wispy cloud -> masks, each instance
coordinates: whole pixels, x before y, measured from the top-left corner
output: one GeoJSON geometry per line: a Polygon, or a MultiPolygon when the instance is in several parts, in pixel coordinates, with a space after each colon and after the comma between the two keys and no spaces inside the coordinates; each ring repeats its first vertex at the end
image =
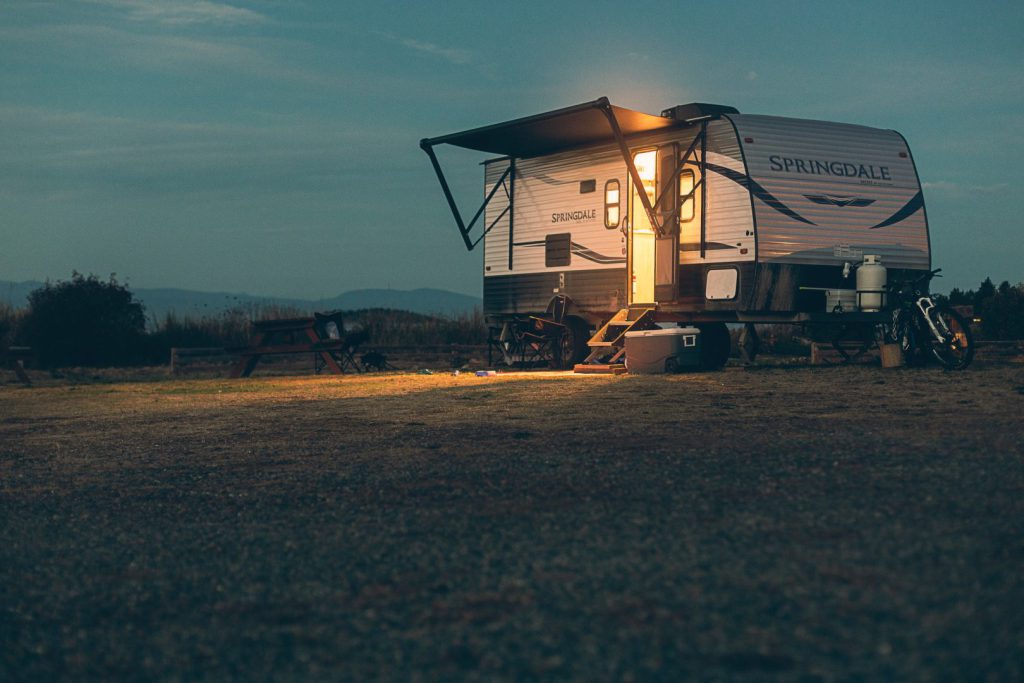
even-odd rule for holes
{"type": "Polygon", "coordinates": [[[921,184],[925,190],[941,194],[958,197],[981,194],[989,195],[1002,193],[1009,188],[1009,183],[999,183],[988,185],[972,185],[948,181],[935,181],[933,182],[925,182],[921,184]]]}
{"type": "Polygon", "coordinates": [[[221,2],[213,2],[209,0],[84,0],[89,4],[105,6],[124,11],[129,19],[140,21],[148,21],[171,25],[212,24],[230,24],[234,25],[263,23],[267,21],[267,17],[252,10],[221,2]]]}
{"type": "Polygon", "coordinates": [[[329,78],[320,72],[303,67],[289,65],[294,61],[290,57],[308,46],[259,36],[203,36],[158,32],[139,32],[120,27],[83,23],[0,27],[0,40],[46,46],[56,54],[78,59],[82,64],[107,64],[114,59],[119,67],[168,73],[212,73],[216,70],[299,84],[323,86],[339,81],[344,84],[344,74],[331,73],[329,78]],[[204,71],[196,72],[196,67],[202,67],[204,71]]]}
{"type": "MultiPolygon", "coordinates": [[[[156,120],[45,108],[0,106],[0,175],[0,197],[4,188],[25,197],[79,192],[95,196],[131,197],[163,195],[244,195],[255,191],[264,196],[302,192],[336,192],[344,179],[350,180],[362,173],[366,163],[385,152],[394,159],[401,156],[414,136],[411,131],[377,124],[337,126],[337,122],[295,116],[251,123],[156,120]]],[[[392,170],[397,175],[407,170],[400,161],[392,170]]]]}
{"type": "Polygon", "coordinates": [[[453,64],[464,65],[473,63],[473,53],[467,50],[442,46],[429,42],[400,36],[385,32],[376,32],[383,38],[412,50],[439,57],[453,64]]]}

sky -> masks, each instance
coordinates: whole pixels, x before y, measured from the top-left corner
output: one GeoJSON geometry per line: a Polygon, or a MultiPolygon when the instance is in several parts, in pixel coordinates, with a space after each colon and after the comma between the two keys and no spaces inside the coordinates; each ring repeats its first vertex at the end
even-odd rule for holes
{"type": "MultiPolygon", "coordinates": [[[[753,113],[842,121],[899,130],[910,143],[925,191],[934,262],[948,277],[935,288],[975,287],[981,279],[1024,281],[1024,173],[1024,2],[731,2],[725,3],[517,2],[347,2],[343,0],[1,0],[0,5],[0,280],[67,279],[73,272],[112,274],[136,287],[171,287],[314,299],[364,287],[434,287],[481,295],[481,251],[466,252],[418,140],[608,96],[614,104],[656,114],[668,106],[695,101],[725,104],[753,113]]],[[[441,149],[440,154],[466,213],[474,211],[482,193],[481,154],[441,149]]]]}

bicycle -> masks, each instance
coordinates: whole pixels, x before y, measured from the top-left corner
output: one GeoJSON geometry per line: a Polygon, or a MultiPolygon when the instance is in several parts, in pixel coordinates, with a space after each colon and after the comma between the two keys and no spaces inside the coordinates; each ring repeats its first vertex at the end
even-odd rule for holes
{"type": "Polygon", "coordinates": [[[941,269],[936,269],[911,280],[897,281],[888,287],[889,303],[893,308],[891,321],[885,325],[884,338],[887,342],[900,344],[907,365],[924,365],[931,355],[946,369],[959,370],[968,367],[973,359],[975,348],[973,337],[969,325],[959,313],[944,304],[937,304],[924,290],[923,284],[938,276],[941,269]]]}

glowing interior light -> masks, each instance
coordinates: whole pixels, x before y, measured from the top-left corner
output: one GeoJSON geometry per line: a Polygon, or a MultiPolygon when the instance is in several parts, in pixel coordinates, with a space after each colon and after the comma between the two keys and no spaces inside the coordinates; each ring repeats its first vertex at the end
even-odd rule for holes
{"type": "Polygon", "coordinates": [[[651,150],[652,151],[642,152],[635,155],[634,162],[637,172],[642,182],[649,199],[653,202],[655,198],[656,162],[657,151],[651,150]]]}
{"type": "Polygon", "coordinates": [[[607,181],[605,188],[605,227],[610,229],[618,226],[620,219],[620,200],[619,181],[615,179],[607,181]]]}

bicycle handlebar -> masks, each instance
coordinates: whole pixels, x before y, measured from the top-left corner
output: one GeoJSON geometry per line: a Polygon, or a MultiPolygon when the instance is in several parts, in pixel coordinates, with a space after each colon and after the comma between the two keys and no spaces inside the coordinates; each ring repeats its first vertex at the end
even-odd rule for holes
{"type": "Polygon", "coordinates": [[[935,277],[941,277],[938,273],[942,272],[942,267],[923,274],[915,278],[895,281],[889,285],[888,289],[893,292],[899,291],[908,285],[915,285],[919,283],[933,279],[935,277]]]}

